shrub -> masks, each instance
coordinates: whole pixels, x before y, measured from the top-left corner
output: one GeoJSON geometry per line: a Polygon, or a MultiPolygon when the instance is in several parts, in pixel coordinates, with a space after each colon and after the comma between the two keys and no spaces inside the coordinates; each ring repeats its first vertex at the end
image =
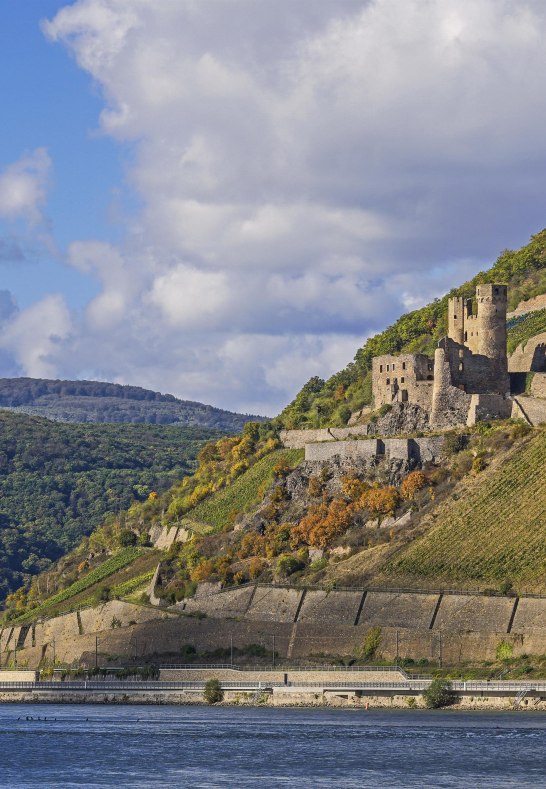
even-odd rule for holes
{"type": "Polygon", "coordinates": [[[291,528],[291,543],[293,548],[302,542],[317,548],[325,548],[338,536],[342,534],[352,525],[354,513],[354,505],[348,504],[342,499],[336,497],[328,506],[324,503],[312,506],[307,514],[297,526],[291,528]]]}
{"type": "Polygon", "coordinates": [[[394,515],[395,512],[400,502],[400,496],[398,490],[392,486],[387,486],[383,488],[372,488],[363,494],[359,501],[359,505],[363,508],[367,508],[371,514],[378,515],[394,515]]]}
{"type": "Polygon", "coordinates": [[[118,541],[121,547],[127,547],[134,546],[137,542],[137,535],[132,531],[128,529],[125,529],[120,532],[118,541]]]}
{"type": "Polygon", "coordinates": [[[206,703],[212,705],[221,702],[224,696],[220,681],[218,679],[212,678],[205,683],[204,692],[204,699],[206,703]]]}
{"type": "Polygon", "coordinates": [[[248,569],[250,579],[255,579],[259,577],[262,572],[267,568],[267,564],[264,560],[256,556],[250,558],[248,569]]]}
{"type": "Polygon", "coordinates": [[[392,409],[392,405],[390,404],[384,404],[379,408],[378,412],[380,417],[382,417],[389,413],[392,409]]]}
{"type": "Polygon", "coordinates": [[[496,652],[496,659],[499,661],[508,660],[512,657],[513,653],[513,645],[509,642],[503,640],[497,645],[496,652]]]}
{"type": "Polygon", "coordinates": [[[290,554],[286,554],[279,557],[277,561],[276,568],[278,574],[283,577],[287,577],[303,567],[302,562],[292,555],[290,554]]]}
{"type": "Polygon", "coordinates": [[[443,451],[448,455],[456,454],[464,449],[466,445],[467,439],[465,435],[453,433],[449,433],[445,435],[443,446],[443,451]]]}
{"type": "Polygon", "coordinates": [[[310,476],[308,484],[308,495],[312,498],[318,498],[322,494],[323,486],[321,480],[315,476],[310,476]]]}
{"type": "Polygon", "coordinates": [[[472,465],[472,473],[477,474],[481,472],[486,468],[486,464],[485,460],[483,456],[478,456],[473,459],[472,465]]]}
{"type": "Polygon", "coordinates": [[[503,595],[510,596],[514,596],[515,594],[512,583],[509,579],[505,579],[499,586],[499,590],[503,595]]]}
{"type": "Polygon", "coordinates": [[[403,481],[400,487],[400,491],[403,498],[413,500],[416,493],[427,485],[427,479],[424,473],[419,470],[415,470],[407,475],[407,476],[403,481]]]}
{"type": "Polygon", "coordinates": [[[444,707],[453,703],[453,695],[450,684],[448,681],[438,676],[437,678],[433,679],[430,685],[423,693],[423,697],[426,707],[430,709],[435,709],[444,707]]]}
{"type": "Polygon", "coordinates": [[[369,660],[375,657],[378,650],[381,644],[382,636],[382,632],[380,627],[372,627],[366,634],[362,646],[362,656],[365,660],[369,660]]]}

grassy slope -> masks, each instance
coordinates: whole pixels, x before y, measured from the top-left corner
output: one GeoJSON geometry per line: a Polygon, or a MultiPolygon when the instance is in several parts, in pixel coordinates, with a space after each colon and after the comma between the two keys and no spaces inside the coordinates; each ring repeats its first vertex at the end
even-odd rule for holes
{"type": "Polygon", "coordinates": [[[522,446],[514,448],[507,456],[476,477],[465,480],[453,495],[437,508],[427,520],[430,528],[384,568],[376,580],[389,585],[433,586],[462,585],[496,586],[504,580],[510,580],[519,591],[546,592],[546,470],[546,433],[541,431],[534,435],[522,446]]]}
{"type": "Polygon", "coordinates": [[[273,469],[280,460],[284,460],[293,467],[303,460],[303,450],[279,450],[264,457],[230,485],[205,500],[194,508],[184,522],[195,525],[204,524],[216,530],[222,529],[233,523],[233,514],[247,511],[254,505],[259,504],[260,494],[273,482],[274,476],[273,469]]]}

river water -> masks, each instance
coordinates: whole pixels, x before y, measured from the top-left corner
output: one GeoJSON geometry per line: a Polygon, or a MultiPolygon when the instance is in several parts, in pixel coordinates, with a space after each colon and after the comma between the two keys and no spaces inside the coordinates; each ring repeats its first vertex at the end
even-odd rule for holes
{"type": "Polygon", "coordinates": [[[0,705],[0,785],[2,789],[25,788],[123,787],[176,789],[272,789],[293,787],[300,789],[390,787],[479,789],[513,787],[546,787],[546,713],[497,713],[441,711],[348,710],[165,706],[0,705]]]}

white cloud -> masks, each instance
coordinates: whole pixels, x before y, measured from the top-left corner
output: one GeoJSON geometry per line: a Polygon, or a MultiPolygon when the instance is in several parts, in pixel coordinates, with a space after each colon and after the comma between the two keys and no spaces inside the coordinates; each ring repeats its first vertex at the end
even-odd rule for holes
{"type": "Polygon", "coordinates": [[[72,325],[71,316],[62,296],[57,293],[46,297],[24,310],[20,311],[10,323],[4,327],[0,340],[0,347],[9,349],[18,363],[22,375],[48,378],[55,377],[59,368],[59,348],[62,348],[70,336],[72,325]]]}
{"type": "Polygon", "coordinates": [[[312,373],[326,375],[345,364],[365,335],[480,269],[503,246],[520,244],[543,223],[546,102],[543,85],[546,62],[546,9],[540,0],[374,0],[281,0],[257,3],[253,0],[78,0],[43,25],[50,40],[63,43],[102,89],[104,108],[100,120],[103,132],[131,145],[135,155],[128,177],[142,204],[119,247],[88,241],[72,245],[70,263],[96,275],[102,291],[88,306],[83,328],[58,365],[72,376],[82,369],[232,407],[257,405],[274,413],[312,373]]]}
{"type": "Polygon", "coordinates": [[[12,220],[24,217],[35,223],[43,221],[42,208],[46,200],[47,192],[47,183],[51,168],[51,161],[46,149],[39,148],[31,153],[23,155],[18,161],[6,167],[0,174],[0,218],[12,220]]]}

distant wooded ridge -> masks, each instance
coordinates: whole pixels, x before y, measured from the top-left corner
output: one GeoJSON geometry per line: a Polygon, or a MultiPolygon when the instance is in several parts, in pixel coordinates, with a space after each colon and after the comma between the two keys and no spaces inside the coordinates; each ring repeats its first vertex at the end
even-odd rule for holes
{"type": "Polygon", "coordinates": [[[239,432],[247,421],[264,421],[263,417],[235,413],[198,402],[179,399],[170,394],[164,394],[135,386],[93,381],[52,380],[23,377],[0,379],[0,407],[64,422],[175,424],[216,428],[230,433],[239,432]]]}

